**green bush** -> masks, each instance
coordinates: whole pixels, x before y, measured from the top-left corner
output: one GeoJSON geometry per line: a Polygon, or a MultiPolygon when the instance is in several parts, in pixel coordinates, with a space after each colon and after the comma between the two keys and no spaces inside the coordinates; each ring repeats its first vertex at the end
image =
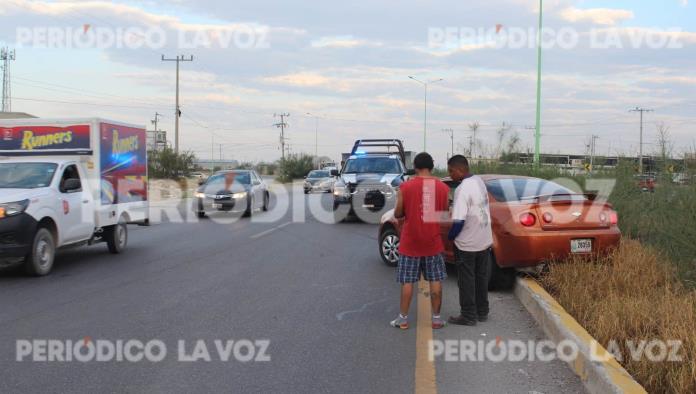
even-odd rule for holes
{"type": "Polygon", "coordinates": [[[295,179],[303,178],[310,171],[314,168],[313,157],[306,154],[292,154],[279,161],[278,167],[279,173],[277,179],[280,182],[290,182],[295,179]]]}
{"type": "Polygon", "coordinates": [[[194,166],[195,156],[193,153],[188,151],[177,154],[173,149],[167,147],[159,151],[148,151],[148,173],[150,178],[171,179],[176,179],[189,176],[191,170],[194,166]]]}

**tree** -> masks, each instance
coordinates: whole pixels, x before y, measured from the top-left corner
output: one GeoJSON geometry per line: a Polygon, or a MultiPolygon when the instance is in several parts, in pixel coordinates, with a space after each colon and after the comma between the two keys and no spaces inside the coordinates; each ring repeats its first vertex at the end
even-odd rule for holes
{"type": "Polygon", "coordinates": [[[666,126],[664,122],[660,122],[656,125],[658,135],[657,143],[659,151],[658,153],[662,160],[663,168],[666,172],[668,165],[668,159],[671,158],[674,146],[671,140],[671,137],[669,132],[670,128],[669,126],[666,126]]]}
{"type": "Polygon", "coordinates": [[[153,178],[172,179],[189,176],[189,174],[194,165],[195,156],[192,152],[187,151],[177,154],[174,150],[166,146],[163,150],[148,151],[148,168],[149,176],[153,178]]]}
{"type": "Polygon", "coordinates": [[[314,168],[314,161],[313,156],[305,154],[290,154],[279,161],[279,173],[278,180],[282,182],[289,182],[294,179],[298,179],[303,177],[314,168]]]}
{"type": "Polygon", "coordinates": [[[476,121],[470,124],[469,125],[469,130],[473,133],[470,137],[469,156],[471,158],[475,158],[474,154],[476,153],[477,149],[478,141],[476,137],[477,132],[480,127],[480,125],[478,121],[476,121]]]}

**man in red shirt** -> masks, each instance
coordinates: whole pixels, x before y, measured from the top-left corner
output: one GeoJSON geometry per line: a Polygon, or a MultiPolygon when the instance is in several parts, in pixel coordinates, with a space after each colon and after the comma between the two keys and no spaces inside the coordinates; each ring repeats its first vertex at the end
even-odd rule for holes
{"type": "Polygon", "coordinates": [[[434,164],[432,157],[427,153],[418,153],[414,160],[416,176],[400,186],[395,211],[395,218],[404,219],[399,247],[399,260],[397,268],[397,280],[401,285],[400,315],[390,323],[394,327],[408,329],[408,313],[413,292],[413,284],[420,280],[421,274],[430,284],[430,296],[432,304],[432,328],[437,329],[444,327],[445,323],[440,316],[442,296],[442,282],[447,276],[443,255],[444,247],[441,236],[440,223],[447,219],[449,187],[432,175],[434,164]]]}

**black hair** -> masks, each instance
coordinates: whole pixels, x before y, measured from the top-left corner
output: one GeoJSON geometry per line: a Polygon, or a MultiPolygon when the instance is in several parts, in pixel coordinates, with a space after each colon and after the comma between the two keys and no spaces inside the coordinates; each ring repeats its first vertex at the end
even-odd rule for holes
{"type": "Polygon", "coordinates": [[[414,161],[414,168],[419,170],[426,169],[432,171],[434,167],[434,163],[433,159],[431,155],[425,152],[421,152],[415,156],[414,161]]]}
{"type": "Polygon", "coordinates": [[[469,168],[469,164],[468,160],[465,156],[461,155],[453,155],[448,161],[448,166],[457,167],[463,169],[467,169],[469,168]]]}

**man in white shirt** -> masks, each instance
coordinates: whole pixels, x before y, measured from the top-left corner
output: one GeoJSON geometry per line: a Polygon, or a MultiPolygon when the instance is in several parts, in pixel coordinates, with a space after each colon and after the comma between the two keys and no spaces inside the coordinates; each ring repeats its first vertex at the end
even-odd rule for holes
{"type": "Polygon", "coordinates": [[[487,320],[489,311],[488,294],[488,281],[490,270],[491,249],[493,242],[488,195],[485,184],[481,178],[470,173],[468,161],[463,155],[456,155],[448,160],[448,172],[453,180],[461,183],[455,191],[452,212],[452,227],[449,233],[449,239],[454,241],[456,263],[458,274],[459,297],[461,312],[459,316],[449,318],[450,324],[472,326],[487,320]]]}

